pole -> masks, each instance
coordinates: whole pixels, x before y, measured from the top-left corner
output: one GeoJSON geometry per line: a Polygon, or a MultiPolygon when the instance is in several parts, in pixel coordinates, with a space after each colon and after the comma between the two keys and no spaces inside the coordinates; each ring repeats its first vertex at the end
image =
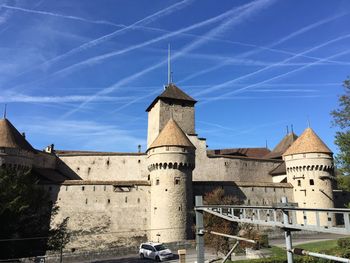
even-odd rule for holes
{"type": "MultiPolygon", "coordinates": [[[[287,227],[288,224],[289,226],[289,216],[288,211],[284,210],[282,210],[283,212],[283,222],[285,226],[284,230],[285,230],[284,234],[285,236],[287,255],[287,262],[289,263],[293,263],[292,243],[291,231],[287,227]]],[[[282,197],[281,201],[283,202],[281,203],[287,204],[288,202],[287,197],[282,197]]]]}
{"type": "MultiPolygon", "coordinates": [[[[204,263],[204,234],[203,215],[203,211],[197,210],[195,210],[196,218],[196,241],[197,259],[197,263],[204,263]]],[[[202,206],[203,204],[202,196],[195,196],[195,206],[202,206]]]]}
{"type": "Polygon", "coordinates": [[[239,245],[239,241],[238,240],[235,244],[225,257],[222,262],[223,263],[225,263],[229,257],[230,257],[233,252],[237,247],[239,245]]]}
{"type": "Polygon", "coordinates": [[[298,248],[294,248],[292,251],[294,254],[299,255],[304,255],[311,256],[319,258],[326,259],[339,262],[349,263],[350,261],[350,259],[342,258],[335,256],[318,253],[307,251],[303,249],[298,248]]]}
{"type": "Polygon", "coordinates": [[[62,235],[61,240],[61,242],[60,246],[61,244],[60,249],[60,263],[64,262],[63,261],[63,235],[62,235]]]}

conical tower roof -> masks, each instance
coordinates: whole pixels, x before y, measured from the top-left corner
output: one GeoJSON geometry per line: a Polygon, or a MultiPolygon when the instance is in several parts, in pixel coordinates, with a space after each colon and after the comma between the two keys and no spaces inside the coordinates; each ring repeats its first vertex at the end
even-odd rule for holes
{"type": "Polygon", "coordinates": [[[34,149],[28,142],[11,123],[10,121],[5,118],[6,119],[0,119],[0,147],[13,148],[17,148],[28,151],[35,152],[36,152],[34,149]]]}
{"type": "Polygon", "coordinates": [[[286,152],[289,147],[297,140],[298,136],[293,132],[289,133],[288,133],[277,145],[271,152],[264,156],[264,158],[273,159],[283,158],[282,157],[283,153],[286,152]]]}
{"type": "Polygon", "coordinates": [[[171,83],[166,86],[164,91],[158,96],[154,99],[154,100],[146,110],[146,111],[150,111],[150,110],[156,102],[160,99],[171,99],[180,101],[184,101],[189,102],[195,104],[196,102],[198,102],[188,95],[174,84],[172,83],[171,83]]]}
{"type": "Polygon", "coordinates": [[[178,146],[195,148],[195,147],[175,121],[171,118],[157,137],[150,146],[149,149],[157,147],[166,146],[178,146]]]}
{"type": "Polygon", "coordinates": [[[319,137],[311,128],[307,128],[302,134],[289,148],[283,155],[285,156],[288,155],[304,153],[323,153],[332,154],[332,152],[326,145],[319,137]]]}

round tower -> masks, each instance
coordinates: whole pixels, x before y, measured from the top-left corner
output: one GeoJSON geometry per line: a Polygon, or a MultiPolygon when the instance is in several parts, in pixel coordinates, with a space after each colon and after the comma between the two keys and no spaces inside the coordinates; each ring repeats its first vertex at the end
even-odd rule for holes
{"type": "Polygon", "coordinates": [[[33,159],[36,152],[34,148],[30,145],[26,139],[24,134],[20,134],[19,132],[12,124],[8,119],[4,118],[5,119],[0,119],[0,167],[5,167],[15,169],[27,169],[32,168],[33,164],[33,159]]]}
{"type": "Polygon", "coordinates": [[[151,188],[151,210],[149,240],[156,242],[172,242],[187,239],[191,232],[191,222],[192,224],[191,212],[193,208],[192,185],[192,172],[195,166],[195,148],[185,134],[174,120],[170,119],[158,136],[150,146],[147,151],[148,157],[148,168],[150,172],[151,188]]]}
{"type": "MultiPolygon", "coordinates": [[[[307,128],[303,133],[291,146],[283,155],[286,165],[287,181],[293,185],[294,201],[297,202],[299,207],[316,208],[334,208],[333,193],[334,168],[333,157],[333,153],[317,135],[311,128],[307,128]]],[[[308,212],[306,215],[307,224],[317,224],[317,218],[315,213],[308,212]]],[[[326,213],[320,213],[319,216],[320,225],[326,226],[331,222],[326,213]]],[[[297,216],[298,223],[303,224],[305,223],[305,219],[301,212],[297,216]]]]}

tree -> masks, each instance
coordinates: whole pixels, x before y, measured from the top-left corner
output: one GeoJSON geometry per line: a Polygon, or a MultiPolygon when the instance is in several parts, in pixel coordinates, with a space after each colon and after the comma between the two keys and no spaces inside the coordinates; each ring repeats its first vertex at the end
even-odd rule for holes
{"type": "MultiPolygon", "coordinates": [[[[204,229],[209,231],[213,231],[226,234],[233,235],[237,234],[238,230],[238,224],[204,212],[204,229]]],[[[229,195],[225,196],[225,192],[223,188],[215,188],[212,192],[206,193],[203,200],[205,205],[235,205],[239,204],[238,198],[229,195]]],[[[220,252],[226,254],[227,254],[231,247],[230,248],[231,243],[229,239],[225,237],[219,236],[212,234],[205,234],[205,243],[214,249],[216,253],[220,252]]]]}
{"type": "Polygon", "coordinates": [[[350,181],[348,177],[343,177],[350,175],[350,77],[346,80],[345,80],[343,85],[346,93],[339,97],[339,108],[331,112],[331,114],[333,117],[333,126],[340,128],[340,130],[336,132],[335,143],[339,147],[339,152],[335,159],[337,166],[339,175],[338,178],[338,183],[339,187],[345,190],[350,190],[350,181]]]}
{"type": "Polygon", "coordinates": [[[48,193],[42,186],[38,185],[38,178],[30,171],[28,171],[0,168],[0,221],[0,249],[1,253],[0,258],[16,258],[43,255],[47,249],[58,250],[62,244],[66,243],[68,238],[66,228],[68,218],[54,228],[50,228],[51,215],[55,215],[59,208],[53,205],[48,193]]]}

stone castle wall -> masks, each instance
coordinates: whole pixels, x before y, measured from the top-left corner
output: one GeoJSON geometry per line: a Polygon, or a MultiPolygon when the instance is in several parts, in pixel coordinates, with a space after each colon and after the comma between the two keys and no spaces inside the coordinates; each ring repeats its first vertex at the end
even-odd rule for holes
{"type": "Polygon", "coordinates": [[[185,102],[181,103],[175,101],[169,102],[159,100],[148,113],[148,135],[147,148],[155,140],[159,133],[164,127],[171,117],[174,119],[186,134],[195,134],[195,112],[194,107],[185,102]]]}
{"type": "Polygon", "coordinates": [[[58,155],[61,161],[59,165],[59,170],[63,172],[64,174],[78,176],[84,180],[117,180],[121,181],[138,180],[148,180],[148,174],[145,154],[96,154],[87,155],[81,154],[68,154],[58,155]]]}
{"type": "Polygon", "coordinates": [[[4,165],[10,168],[14,168],[16,169],[18,168],[23,169],[32,168],[33,166],[35,156],[36,157],[34,153],[25,150],[13,148],[9,148],[1,147],[0,150],[0,166],[4,165]]]}
{"type": "Polygon", "coordinates": [[[238,198],[239,201],[247,205],[270,205],[281,202],[281,197],[286,196],[289,201],[293,202],[293,189],[291,184],[285,183],[272,183],[236,182],[223,182],[225,183],[218,182],[214,183],[204,182],[194,182],[193,187],[194,195],[204,195],[209,192],[213,191],[215,188],[219,187],[224,189],[226,195],[230,195],[238,198]]]}
{"type": "Polygon", "coordinates": [[[272,178],[269,172],[279,165],[282,162],[277,160],[257,159],[221,155],[219,156],[207,156],[206,145],[206,139],[200,139],[196,136],[188,136],[196,148],[196,167],[193,173],[193,181],[240,181],[263,182],[272,182],[272,178]]]}
{"type": "Polygon", "coordinates": [[[147,185],[120,186],[116,185],[107,185],[102,183],[97,185],[84,184],[84,182],[74,185],[70,185],[69,182],[62,185],[48,185],[46,186],[59,207],[59,213],[54,219],[54,223],[62,221],[65,217],[69,217],[68,227],[72,234],[72,238],[67,249],[74,248],[80,251],[87,249],[100,249],[112,247],[139,245],[141,241],[146,241],[150,223],[150,187],[147,185]]]}

